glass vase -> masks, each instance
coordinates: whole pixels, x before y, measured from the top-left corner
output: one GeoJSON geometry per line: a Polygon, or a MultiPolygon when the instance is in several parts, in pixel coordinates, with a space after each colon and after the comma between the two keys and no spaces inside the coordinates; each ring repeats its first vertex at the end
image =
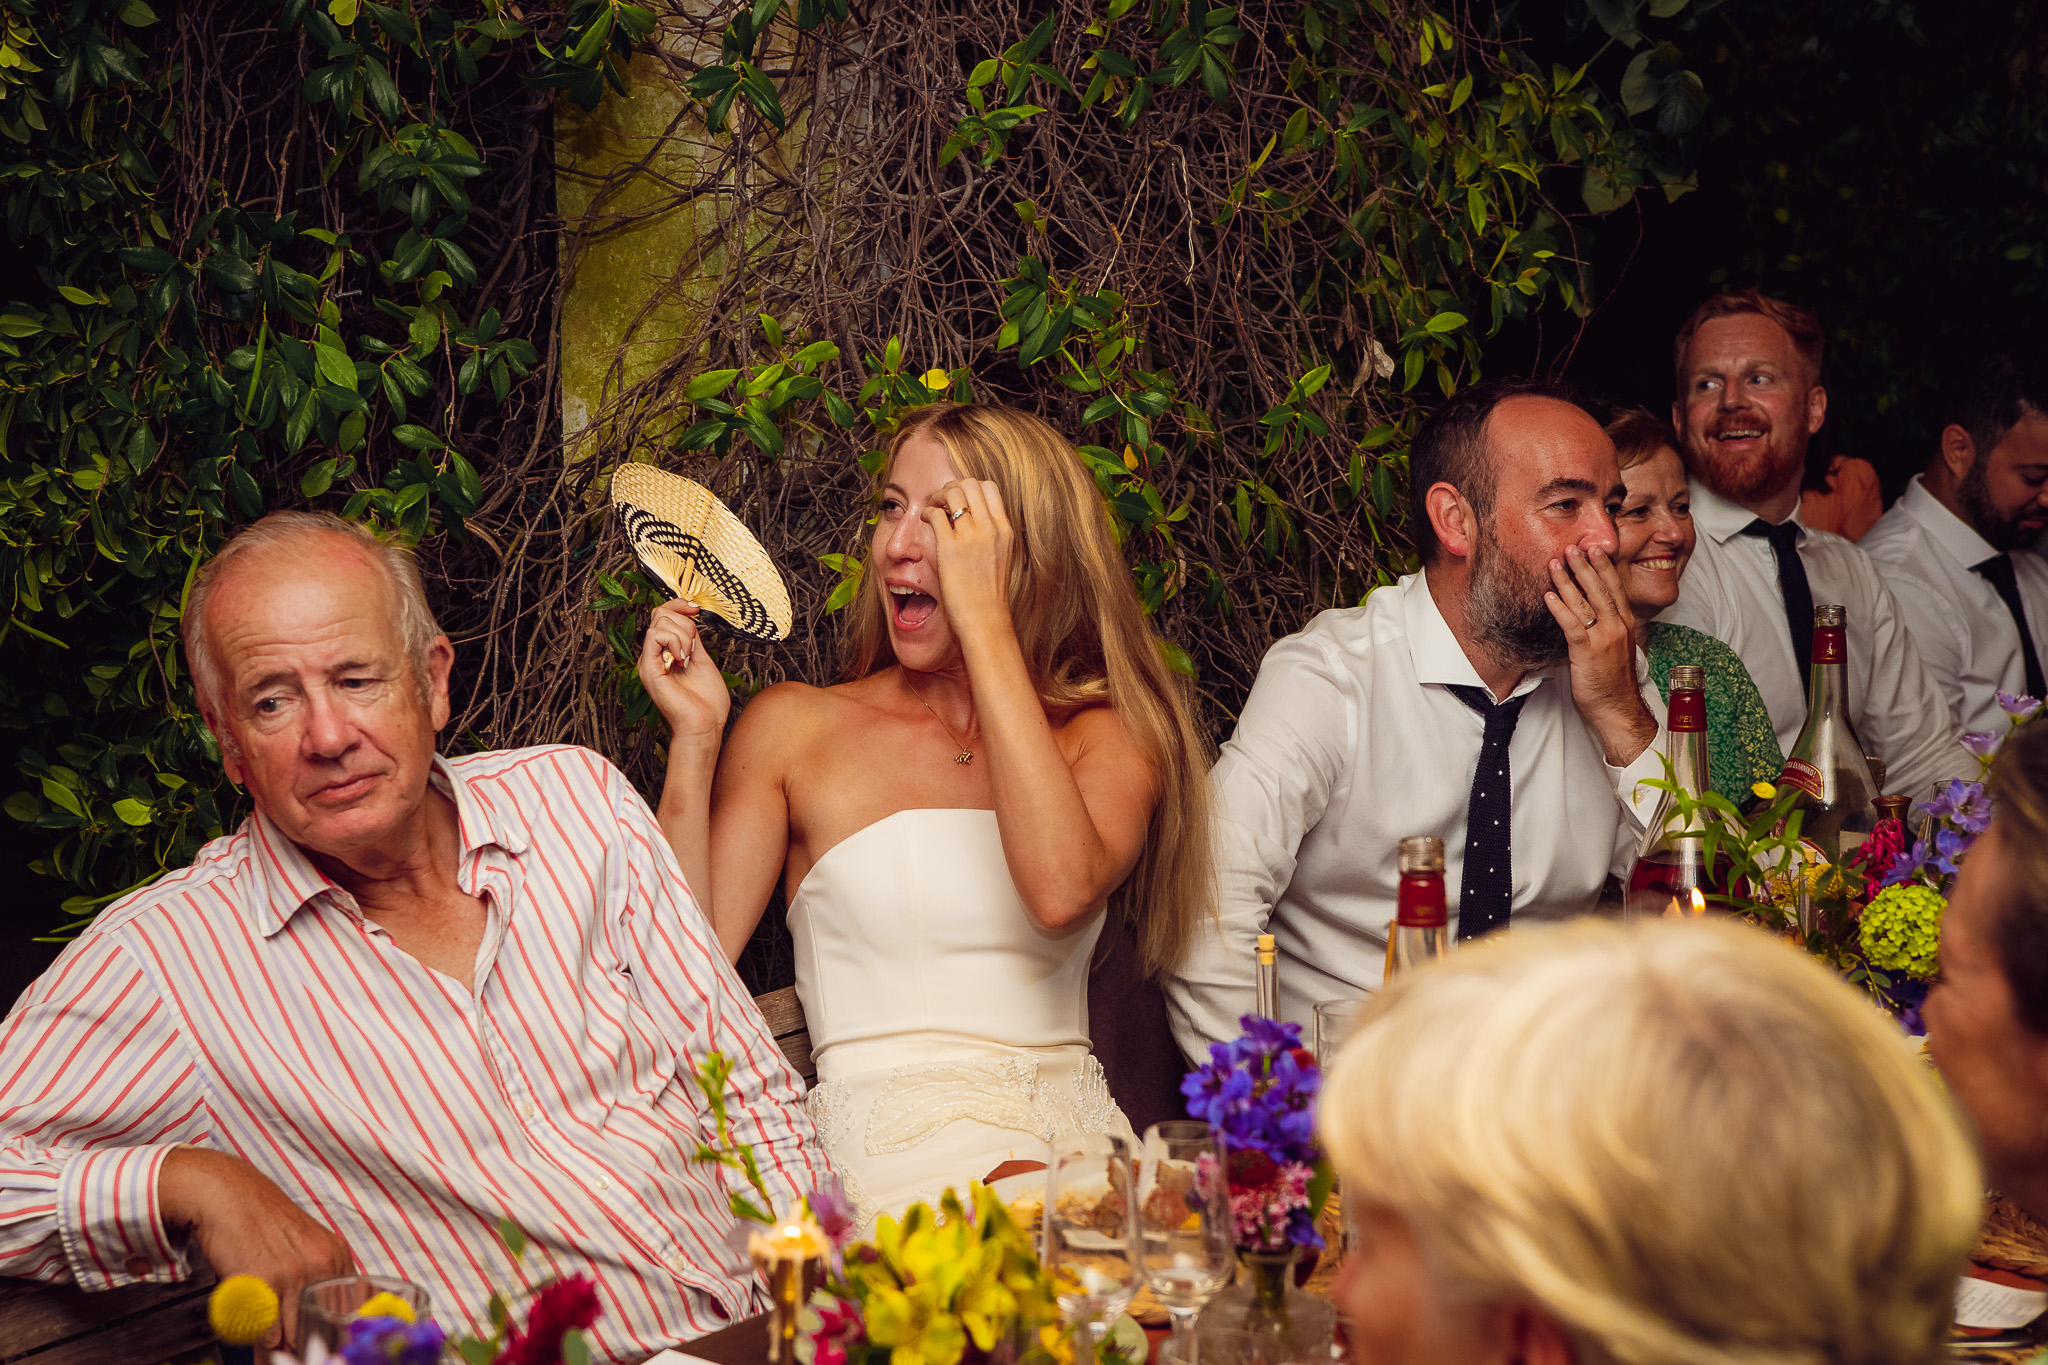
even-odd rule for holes
{"type": "Polygon", "coordinates": [[[1245,1330],[1253,1341],[1253,1356],[1245,1365],[1283,1365],[1287,1362],[1322,1362],[1329,1358],[1336,1317],[1334,1306],[1299,1289],[1294,1272],[1300,1249],[1291,1247],[1279,1252],[1239,1249],[1237,1281],[1210,1301],[1197,1321],[1197,1333],[1216,1328],[1245,1330]]]}

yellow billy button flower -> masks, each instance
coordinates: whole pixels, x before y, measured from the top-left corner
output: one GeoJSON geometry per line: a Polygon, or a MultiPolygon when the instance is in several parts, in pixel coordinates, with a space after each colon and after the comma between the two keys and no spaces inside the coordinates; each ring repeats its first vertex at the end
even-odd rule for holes
{"type": "Polygon", "coordinates": [[[208,1299],[208,1324],[221,1342],[234,1346],[251,1346],[263,1342],[279,1319],[279,1301],[273,1289],[259,1277],[245,1274],[227,1276],[217,1284],[208,1299]]]}
{"type": "Polygon", "coordinates": [[[386,1317],[399,1319],[407,1323],[415,1322],[415,1314],[411,1305],[404,1299],[390,1292],[380,1292],[369,1299],[356,1310],[356,1318],[386,1317]]]}
{"type": "Polygon", "coordinates": [[[1766,801],[1774,799],[1777,795],[1777,788],[1771,783],[1760,781],[1752,784],[1751,790],[1755,796],[1766,801]]]}
{"type": "Polygon", "coordinates": [[[922,377],[922,383],[929,391],[936,392],[943,391],[948,385],[950,381],[949,373],[944,368],[934,367],[926,372],[922,377]]]}

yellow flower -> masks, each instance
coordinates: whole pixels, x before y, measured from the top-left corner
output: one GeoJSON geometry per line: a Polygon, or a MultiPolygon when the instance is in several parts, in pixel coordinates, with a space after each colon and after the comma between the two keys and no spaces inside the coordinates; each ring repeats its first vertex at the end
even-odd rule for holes
{"type": "Polygon", "coordinates": [[[415,1314],[411,1304],[391,1292],[380,1292],[369,1299],[357,1309],[355,1316],[359,1318],[380,1317],[397,1318],[408,1323],[415,1321],[415,1314]]]}
{"type": "Polygon", "coordinates": [[[1759,798],[1767,801],[1775,798],[1777,794],[1777,788],[1771,783],[1759,781],[1753,784],[1751,788],[1753,794],[1759,798]]]}
{"type": "Polygon", "coordinates": [[[266,1282],[252,1274],[230,1275],[219,1282],[208,1299],[208,1318],[211,1329],[223,1343],[238,1346],[251,1346],[263,1341],[278,1321],[279,1305],[277,1295],[266,1282]]]}
{"type": "Polygon", "coordinates": [[[1808,869],[1805,879],[1809,893],[1816,896],[1825,896],[1843,893],[1849,889],[1849,883],[1838,866],[1824,862],[1818,862],[1808,869]]]}
{"type": "Polygon", "coordinates": [[[950,382],[950,375],[944,368],[934,367],[926,372],[922,377],[922,383],[929,391],[936,392],[943,391],[950,382]]]}

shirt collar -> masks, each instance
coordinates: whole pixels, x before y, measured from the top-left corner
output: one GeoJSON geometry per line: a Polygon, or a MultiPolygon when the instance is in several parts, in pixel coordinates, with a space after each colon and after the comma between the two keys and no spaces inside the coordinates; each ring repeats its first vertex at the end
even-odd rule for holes
{"type": "MultiPolygon", "coordinates": [[[[1757,514],[1715,493],[1694,478],[1688,481],[1691,500],[1691,515],[1695,525],[1718,545],[1726,543],[1758,518],[1757,514]]],[[[1796,507],[1788,520],[1800,528],[1799,542],[1803,543],[1806,533],[1800,508],[1796,507]]]]}
{"type": "MultiPolygon", "coordinates": [[[[1441,613],[1428,586],[1426,569],[1403,581],[1403,608],[1412,663],[1419,683],[1426,685],[1464,685],[1486,689],[1460,642],[1441,613]]],[[[1554,671],[1546,669],[1527,673],[1509,696],[1530,692],[1554,671]]]]}
{"type": "MultiPolygon", "coordinates": [[[[267,938],[281,930],[300,910],[329,893],[353,907],[345,892],[315,866],[305,850],[290,840],[271,819],[258,808],[245,825],[250,837],[250,863],[254,881],[253,912],[260,932],[267,938]]],[[[484,847],[499,847],[512,856],[524,855],[530,845],[522,830],[502,818],[443,757],[436,754],[431,762],[430,785],[453,800],[458,814],[459,866],[484,847]]]]}
{"type": "Polygon", "coordinates": [[[1939,550],[1952,558],[1965,570],[1997,554],[1997,550],[1974,529],[1925,489],[1922,475],[1914,475],[1898,503],[1912,519],[1923,529],[1939,550]]]}

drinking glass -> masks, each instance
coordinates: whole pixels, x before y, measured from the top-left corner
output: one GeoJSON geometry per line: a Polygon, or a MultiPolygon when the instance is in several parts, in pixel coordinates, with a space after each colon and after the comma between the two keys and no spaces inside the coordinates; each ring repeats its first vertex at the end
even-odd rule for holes
{"type": "Polygon", "coordinates": [[[347,1324],[355,1319],[361,1307],[379,1294],[389,1293],[407,1303],[417,1322],[431,1317],[429,1296],[422,1287],[399,1277],[352,1275],[313,1282],[302,1290],[299,1323],[302,1358],[306,1365],[320,1365],[327,1360],[338,1359],[346,1340],[347,1324]]]}
{"type": "Polygon", "coordinates": [[[1075,1360],[1092,1362],[1098,1332],[1128,1308],[1138,1286],[1138,1271],[1131,1250],[1137,1240],[1133,1190],[1135,1170],[1129,1141],[1108,1133],[1069,1134],[1050,1143],[1043,1225],[1044,1266],[1053,1279],[1057,1300],[1067,1321],[1076,1331],[1075,1360]]]}
{"type": "Polygon", "coordinates": [[[1319,1067],[1327,1069],[1341,1045],[1350,1034],[1365,1003],[1362,997],[1320,1001],[1313,1005],[1314,1027],[1314,1053],[1319,1067]]]}
{"type": "Polygon", "coordinates": [[[1207,1365],[1258,1365],[1259,1354],[1253,1333],[1238,1328],[1205,1328],[1182,1336],[1177,1334],[1161,1344],[1158,1357],[1162,1365],[1199,1365],[1207,1365]]]}
{"type": "Polygon", "coordinates": [[[1182,1342],[1187,1365],[1195,1365],[1194,1320],[1208,1300],[1230,1283],[1235,1269],[1234,1239],[1227,1189],[1213,1132],[1204,1122],[1177,1120],[1153,1124],[1145,1133],[1137,1182],[1137,1230],[1141,1239],[1140,1270],[1146,1286],[1168,1311],[1174,1340],[1182,1342]]]}

